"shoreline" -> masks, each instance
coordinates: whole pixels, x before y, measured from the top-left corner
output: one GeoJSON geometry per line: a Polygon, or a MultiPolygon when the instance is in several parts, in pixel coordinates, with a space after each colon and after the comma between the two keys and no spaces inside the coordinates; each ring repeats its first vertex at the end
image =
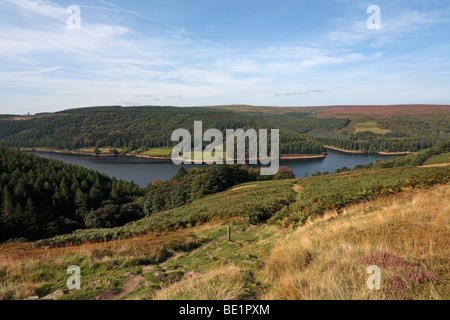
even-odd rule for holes
{"type": "Polygon", "coordinates": [[[302,155],[296,156],[287,156],[285,155],[280,157],[280,160],[289,160],[306,159],[324,158],[328,157],[326,156],[328,155],[310,155],[300,156],[302,155]]]}
{"type": "Polygon", "coordinates": [[[407,151],[405,152],[378,152],[378,154],[383,155],[406,155],[416,153],[414,152],[407,151]]]}
{"type": "MultiPolygon", "coordinates": [[[[359,154],[368,154],[368,152],[365,152],[353,150],[349,150],[341,149],[339,148],[326,145],[324,145],[325,148],[337,151],[346,153],[359,154]]],[[[374,154],[385,155],[404,155],[413,154],[414,152],[407,151],[403,152],[385,152],[379,151],[381,152],[377,152],[374,154]]]]}
{"type": "Polygon", "coordinates": [[[99,154],[91,152],[74,151],[68,150],[49,149],[31,148],[20,148],[21,151],[30,152],[54,153],[58,154],[75,155],[82,155],[102,157],[124,156],[129,157],[147,158],[151,159],[164,160],[171,160],[171,158],[169,157],[157,156],[151,156],[131,154],[130,153],[124,154],[119,153],[115,154],[111,153],[99,153],[99,154]]]}
{"type": "MultiPolygon", "coordinates": [[[[90,152],[86,152],[66,150],[49,149],[45,148],[41,149],[37,148],[19,148],[21,151],[30,152],[54,153],[58,154],[79,155],[95,156],[104,157],[121,156],[130,157],[151,159],[160,160],[172,160],[172,157],[156,156],[152,156],[136,154],[131,154],[129,153],[125,154],[117,153],[119,154],[106,153],[102,153],[98,154],[90,152]]],[[[285,155],[280,157],[280,160],[292,160],[307,159],[324,158],[328,155],[305,155],[289,156],[285,155]]],[[[245,158],[246,161],[250,160],[249,158],[245,158]]],[[[228,159],[223,159],[224,163],[228,159]]],[[[184,159],[177,158],[177,160],[182,160],[184,159]]],[[[196,160],[191,160],[190,162],[194,162],[196,160]]],[[[237,159],[232,160],[237,162],[237,159]]],[[[204,159],[202,162],[205,163],[204,159]]],[[[259,158],[256,160],[260,160],[259,158]]]]}
{"type": "MultiPolygon", "coordinates": [[[[292,160],[307,159],[324,158],[327,156],[325,155],[312,155],[310,156],[296,156],[290,157],[286,156],[282,156],[278,159],[281,161],[282,160],[292,160]]],[[[188,160],[181,158],[176,158],[172,160],[179,160],[186,161],[192,164],[196,164],[194,162],[197,160],[191,160],[193,159],[188,160]]],[[[255,158],[246,158],[245,161],[256,160],[261,160],[261,158],[253,159],[255,158]]],[[[230,159],[223,158],[223,162],[226,163],[226,161],[230,161],[230,159]]],[[[205,163],[206,163],[205,160],[202,160],[202,164],[205,163]]],[[[233,159],[233,161],[237,161],[239,159],[233,159]]],[[[169,158],[167,159],[171,160],[173,159],[169,158]]]]}
{"type": "MultiPolygon", "coordinates": [[[[133,154],[129,153],[125,154],[120,153],[116,154],[110,153],[101,153],[97,154],[92,152],[87,152],[67,150],[63,150],[43,148],[18,148],[22,151],[31,152],[55,153],[59,154],[80,155],[95,156],[104,157],[121,156],[139,158],[161,160],[172,160],[172,157],[158,156],[151,156],[139,154],[133,154]]],[[[309,159],[326,158],[328,155],[295,155],[297,156],[282,155],[278,160],[292,160],[309,159]]],[[[347,150],[331,146],[325,145],[324,144],[324,148],[345,153],[356,154],[369,154],[365,152],[354,150],[347,150]]],[[[414,152],[407,151],[405,152],[384,152],[380,151],[375,153],[381,155],[404,155],[413,154],[414,152]]],[[[246,162],[251,159],[246,158],[246,162]]],[[[228,159],[222,159],[225,161],[228,159]]],[[[235,162],[238,159],[234,159],[235,162]]],[[[194,162],[195,160],[190,161],[194,162]]],[[[260,160],[259,158],[256,160],[260,160]]]]}

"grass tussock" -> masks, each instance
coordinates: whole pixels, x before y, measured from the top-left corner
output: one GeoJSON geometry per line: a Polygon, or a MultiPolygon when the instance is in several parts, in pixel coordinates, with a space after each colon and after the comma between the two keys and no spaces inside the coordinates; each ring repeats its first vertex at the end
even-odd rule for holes
{"type": "Polygon", "coordinates": [[[246,284],[246,274],[238,267],[233,265],[230,265],[208,271],[200,276],[182,280],[158,291],[153,297],[154,300],[235,300],[244,299],[247,293],[246,284]]]}
{"type": "Polygon", "coordinates": [[[450,299],[449,269],[448,265],[450,242],[450,225],[449,221],[450,203],[450,186],[446,185],[427,190],[422,190],[377,200],[344,209],[341,215],[331,214],[315,221],[307,226],[299,229],[275,245],[260,274],[264,281],[272,285],[261,298],[270,299],[450,299]],[[366,285],[368,278],[367,267],[374,264],[381,268],[381,290],[369,290],[366,285]]]}

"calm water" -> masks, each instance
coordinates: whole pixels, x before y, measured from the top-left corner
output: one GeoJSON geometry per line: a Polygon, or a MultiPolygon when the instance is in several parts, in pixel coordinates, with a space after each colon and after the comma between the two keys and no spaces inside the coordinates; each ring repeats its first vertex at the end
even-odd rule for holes
{"type": "MultiPolygon", "coordinates": [[[[75,164],[104,173],[110,176],[114,176],[118,179],[132,180],[139,185],[144,187],[155,179],[166,180],[177,173],[179,166],[174,165],[170,160],[161,160],[129,157],[121,156],[101,157],[78,155],[72,155],[34,152],[34,153],[44,157],[60,160],[66,163],[75,164]]],[[[303,177],[306,172],[310,174],[317,171],[326,171],[331,172],[345,166],[351,168],[359,164],[364,164],[373,163],[378,159],[385,160],[393,157],[391,156],[372,154],[353,154],[340,152],[328,149],[328,156],[325,158],[290,160],[280,161],[280,165],[289,167],[298,178],[303,177]]],[[[202,167],[202,165],[181,165],[188,170],[193,167],[202,167]]]]}

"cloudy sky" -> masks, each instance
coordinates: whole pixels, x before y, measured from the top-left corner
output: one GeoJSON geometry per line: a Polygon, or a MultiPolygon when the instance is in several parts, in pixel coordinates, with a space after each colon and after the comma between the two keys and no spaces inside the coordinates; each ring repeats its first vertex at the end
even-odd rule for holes
{"type": "Polygon", "coordinates": [[[310,0],[163,0],[154,1],[96,0],[45,1],[41,0],[0,0],[0,113],[31,113],[61,110],[74,107],[101,105],[163,105],[186,106],[240,104],[279,106],[304,106],[350,104],[398,104],[421,103],[450,104],[450,2],[446,0],[388,0],[384,1],[310,0]],[[371,14],[366,11],[370,5],[378,5],[381,11],[381,29],[368,29],[367,21],[371,14]],[[71,15],[75,12],[67,9],[74,5],[80,8],[80,29],[71,15]]]}

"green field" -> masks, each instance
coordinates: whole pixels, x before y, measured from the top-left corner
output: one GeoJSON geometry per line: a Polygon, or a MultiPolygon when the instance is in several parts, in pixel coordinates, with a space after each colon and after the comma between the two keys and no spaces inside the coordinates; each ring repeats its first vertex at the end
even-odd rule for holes
{"type": "Polygon", "coordinates": [[[391,131],[387,129],[383,129],[379,127],[378,123],[373,121],[368,121],[370,122],[362,122],[354,124],[355,132],[356,133],[365,131],[372,132],[376,134],[384,134],[388,132],[390,132],[391,131]]]}
{"type": "Polygon", "coordinates": [[[131,152],[129,153],[132,154],[141,155],[155,157],[170,157],[172,148],[166,148],[162,147],[160,148],[150,148],[149,150],[143,151],[139,149],[131,152]]]}
{"type": "MultiPolygon", "coordinates": [[[[101,148],[97,148],[97,149],[99,152],[99,154],[112,154],[114,151],[115,150],[120,154],[124,153],[126,150],[126,148],[115,148],[103,147],[99,147],[101,148]]],[[[88,148],[81,148],[76,151],[90,153],[95,153],[96,150],[96,148],[92,147],[88,148]]]]}
{"type": "Polygon", "coordinates": [[[436,155],[435,155],[428,159],[424,164],[425,165],[443,164],[450,163],[450,152],[442,154],[436,155]]]}

